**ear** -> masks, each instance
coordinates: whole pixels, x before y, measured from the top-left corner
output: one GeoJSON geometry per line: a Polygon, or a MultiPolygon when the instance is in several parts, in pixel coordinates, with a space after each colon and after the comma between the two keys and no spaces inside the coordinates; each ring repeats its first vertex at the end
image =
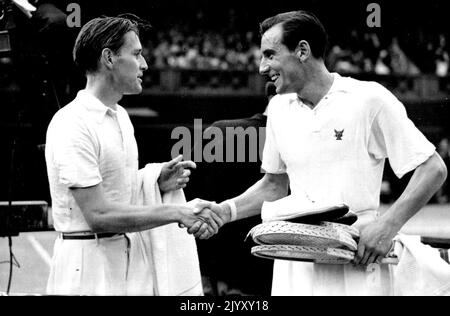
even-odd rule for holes
{"type": "Polygon", "coordinates": [[[308,42],[304,40],[301,40],[298,44],[295,50],[295,53],[298,58],[299,58],[300,62],[305,62],[311,55],[311,51],[310,46],[308,42]]]}
{"type": "Polygon", "coordinates": [[[104,48],[102,51],[100,61],[107,69],[111,69],[113,67],[114,63],[114,54],[112,50],[108,48],[104,48]]]}

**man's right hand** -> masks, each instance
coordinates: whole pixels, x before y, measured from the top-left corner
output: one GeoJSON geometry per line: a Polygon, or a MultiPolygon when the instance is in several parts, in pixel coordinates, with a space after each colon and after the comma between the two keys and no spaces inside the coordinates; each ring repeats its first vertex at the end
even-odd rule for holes
{"type": "Polygon", "coordinates": [[[194,225],[188,226],[188,233],[192,234],[196,237],[200,239],[207,239],[218,232],[219,229],[226,223],[230,221],[230,210],[225,207],[214,202],[204,200],[200,199],[195,199],[187,203],[193,208],[194,214],[198,216],[200,220],[195,223],[194,225]]]}

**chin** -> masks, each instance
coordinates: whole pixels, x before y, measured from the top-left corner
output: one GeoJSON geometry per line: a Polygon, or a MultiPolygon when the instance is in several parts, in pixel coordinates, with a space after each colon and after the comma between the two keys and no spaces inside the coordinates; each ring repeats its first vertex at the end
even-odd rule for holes
{"type": "Polygon", "coordinates": [[[274,86],[276,86],[276,93],[279,94],[283,94],[290,93],[289,88],[289,86],[283,85],[283,82],[280,82],[274,86]]]}
{"type": "Polygon", "coordinates": [[[144,89],[140,86],[141,87],[135,87],[137,88],[130,89],[123,94],[125,95],[131,95],[140,94],[143,90],[144,89]]]}
{"type": "Polygon", "coordinates": [[[280,87],[276,89],[276,93],[279,94],[284,94],[291,93],[291,91],[289,91],[289,89],[284,88],[280,87]]]}

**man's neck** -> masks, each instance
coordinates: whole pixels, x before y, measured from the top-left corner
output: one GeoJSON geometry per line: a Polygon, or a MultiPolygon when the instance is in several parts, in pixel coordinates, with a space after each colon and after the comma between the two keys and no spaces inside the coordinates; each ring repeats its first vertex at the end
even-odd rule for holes
{"type": "Polygon", "coordinates": [[[317,65],[313,65],[308,73],[308,77],[305,85],[302,90],[298,92],[298,96],[302,102],[308,106],[312,109],[314,109],[320,101],[328,92],[333,84],[334,78],[333,74],[330,73],[322,63],[317,65]]]}
{"type": "Polygon", "coordinates": [[[104,77],[99,75],[88,75],[87,78],[86,90],[100,100],[105,106],[109,107],[114,110],[116,110],[118,101],[119,102],[123,95],[115,90],[113,85],[104,77]]]}

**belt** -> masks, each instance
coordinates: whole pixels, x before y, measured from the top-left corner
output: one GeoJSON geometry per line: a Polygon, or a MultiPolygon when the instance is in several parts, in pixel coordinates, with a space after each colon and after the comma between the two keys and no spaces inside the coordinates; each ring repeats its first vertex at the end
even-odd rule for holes
{"type": "Polygon", "coordinates": [[[67,240],[87,240],[104,238],[108,238],[120,235],[123,235],[123,233],[89,233],[85,234],[79,233],[61,233],[61,235],[62,239],[67,240]]]}

